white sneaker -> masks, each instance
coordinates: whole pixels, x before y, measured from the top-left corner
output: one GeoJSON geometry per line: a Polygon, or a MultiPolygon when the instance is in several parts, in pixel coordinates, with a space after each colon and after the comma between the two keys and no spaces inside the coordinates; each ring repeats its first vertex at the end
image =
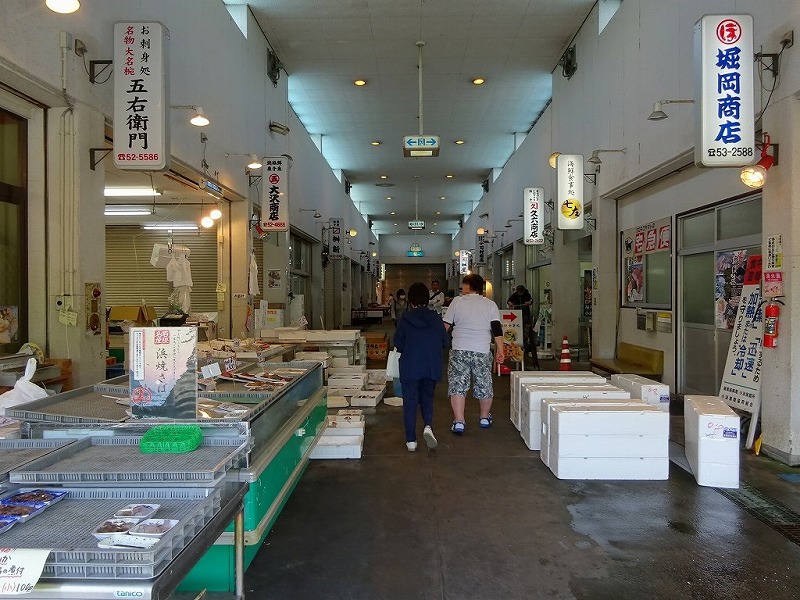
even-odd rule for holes
{"type": "Polygon", "coordinates": [[[415,441],[411,441],[413,442],[406,442],[406,444],[408,451],[412,452],[416,451],[417,447],[417,442],[415,441]]]}
{"type": "Polygon", "coordinates": [[[428,447],[428,448],[432,449],[437,448],[438,442],[432,430],[431,426],[425,426],[423,432],[423,436],[428,447]]]}

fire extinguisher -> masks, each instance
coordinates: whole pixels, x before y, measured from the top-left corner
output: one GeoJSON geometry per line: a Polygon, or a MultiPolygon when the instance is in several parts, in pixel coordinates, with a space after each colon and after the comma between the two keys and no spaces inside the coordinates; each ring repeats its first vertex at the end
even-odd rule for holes
{"type": "Polygon", "coordinates": [[[773,348],[777,347],[777,339],[779,331],[779,320],[780,308],[779,303],[784,304],[779,300],[771,299],[764,308],[764,339],[763,343],[764,347],[768,347],[773,348]]]}

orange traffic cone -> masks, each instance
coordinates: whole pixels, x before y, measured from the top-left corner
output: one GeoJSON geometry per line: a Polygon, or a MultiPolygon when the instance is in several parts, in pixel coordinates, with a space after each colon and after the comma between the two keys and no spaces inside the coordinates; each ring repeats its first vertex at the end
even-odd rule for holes
{"type": "Polygon", "coordinates": [[[565,335],[563,338],[559,369],[561,371],[572,371],[571,361],[571,357],[569,347],[568,337],[565,335]]]}

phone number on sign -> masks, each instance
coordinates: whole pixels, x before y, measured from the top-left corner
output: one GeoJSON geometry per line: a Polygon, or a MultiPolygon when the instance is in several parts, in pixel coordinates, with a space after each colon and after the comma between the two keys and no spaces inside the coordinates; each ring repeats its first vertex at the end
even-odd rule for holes
{"type": "Polygon", "coordinates": [[[160,155],[157,153],[119,153],[116,160],[123,161],[153,160],[151,161],[159,160],[160,155]]]}
{"type": "Polygon", "coordinates": [[[754,149],[751,147],[739,147],[729,148],[722,147],[718,148],[708,148],[707,151],[709,157],[725,157],[729,156],[736,157],[752,157],[754,153],[754,149]]]}

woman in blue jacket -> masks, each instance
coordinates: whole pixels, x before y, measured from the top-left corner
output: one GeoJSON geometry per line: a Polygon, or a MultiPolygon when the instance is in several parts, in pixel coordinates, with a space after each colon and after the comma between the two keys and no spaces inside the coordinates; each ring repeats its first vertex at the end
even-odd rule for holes
{"type": "Polygon", "coordinates": [[[398,322],[394,338],[394,345],[401,354],[399,363],[400,369],[400,379],[403,391],[403,408],[407,450],[414,452],[417,448],[416,433],[416,413],[419,406],[424,424],[423,437],[429,449],[435,448],[438,443],[432,430],[433,408],[433,398],[436,382],[442,378],[442,352],[448,341],[447,334],[440,316],[428,308],[429,294],[428,288],[420,281],[409,286],[408,299],[411,308],[404,313],[398,322]]]}

